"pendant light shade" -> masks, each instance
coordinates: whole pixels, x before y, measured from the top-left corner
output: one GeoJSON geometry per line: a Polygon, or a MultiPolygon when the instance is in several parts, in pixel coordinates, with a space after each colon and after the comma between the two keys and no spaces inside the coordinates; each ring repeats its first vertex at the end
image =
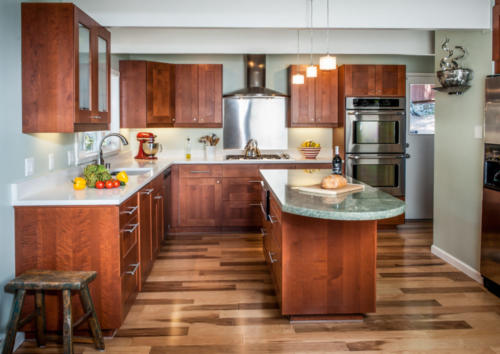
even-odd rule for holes
{"type": "Polygon", "coordinates": [[[307,66],[306,71],[306,77],[311,78],[316,78],[318,74],[317,72],[317,68],[313,63],[312,53],[313,49],[313,35],[312,31],[313,23],[313,0],[310,0],[310,20],[309,24],[310,26],[309,30],[310,38],[310,64],[307,66]]]}
{"type": "Polygon", "coordinates": [[[327,0],[327,33],[326,31],[327,39],[327,55],[325,56],[320,57],[320,70],[335,70],[337,66],[336,61],[336,57],[332,56],[329,55],[329,39],[330,25],[329,21],[330,13],[329,6],[330,0],[327,0]]]}
{"type": "Polygon", "coordinates": [[[306,69],[306,77],[310,78],[314,78],[317,77],[317,67],[314,65],[308,65],[306,69]]]}
{"type": "MultiPolygon", "coordinates": [[[[300,73],[299,73],[292,75],[292,84],[304,84],[304,75],[300,73]]],[[[297,65],[299,64],[299,60],[300,40],[300,33],[298,29],[297,32],[297,65]]]]}
{"type": "Polygon", "coordinates": [[[320,58],[320,70],[335,70],[337,66],[336,61],[336,57],[328,55],[327,53],[327,55],[320,58]]]}

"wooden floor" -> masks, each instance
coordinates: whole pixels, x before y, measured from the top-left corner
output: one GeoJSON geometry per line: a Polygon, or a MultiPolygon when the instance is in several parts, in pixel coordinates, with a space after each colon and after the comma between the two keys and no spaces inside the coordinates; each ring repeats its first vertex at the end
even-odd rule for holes
{"type": "MultiPolygon", "coordinates": [[[[366,316],[365,321],[334,323],[308,323],[292,324],[280,317],[270,278],[261,252],[262,242],[260,235],[240,235],[180,236],[166,242],[146,284],[144,292],[140,293],[123,326],[114,338],[106,340],[106,352],[117,353],[325,353],[352,351],[365,352],[500,353],[500,300],[486,291],[474,281],[429,252],[432,239],[432,225],[428,223],[411,223],[395,229],[379,231],[377,295],[377,312],[366,316]]],[[[43,350],[36,349],[33,342],[26,342],[17,353],[62,353],[53,343],[43,350]]],[[[95,353],[91,345],[75,345],[76,353],[95,353]]]]}

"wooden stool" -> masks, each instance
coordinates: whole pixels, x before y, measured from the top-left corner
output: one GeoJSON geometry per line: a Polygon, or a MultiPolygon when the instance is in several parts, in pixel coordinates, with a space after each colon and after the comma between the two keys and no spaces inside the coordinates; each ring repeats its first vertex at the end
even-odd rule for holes
{"type": "Polygon", "coordinates": [[[12,280],[5,287],[5,291],[15,292],[14,300],[2,354],[11,354],[15,340],[16,332],[31,320],[36,319],[36,340],[39,347],[45,346],[46,341],[45,328],[45,309],[44,290],[61,290],[63,301],[63,345],[65,354],[73,354],[73,330],[87,319],[92,333],[94,343],[97,349],[104,350],[104,341],[91,296],[87,285],[96,278],[97,273],[93,271],[55,271],[31,270],[12,280]],[[83,308],[85,313],[80,319],[73,324],[72,319],[71,290],[80,291],[83,308]],[[21,320],[20,319],[24,298],[27,290],[35,291],[35,311],[21,320]]]}

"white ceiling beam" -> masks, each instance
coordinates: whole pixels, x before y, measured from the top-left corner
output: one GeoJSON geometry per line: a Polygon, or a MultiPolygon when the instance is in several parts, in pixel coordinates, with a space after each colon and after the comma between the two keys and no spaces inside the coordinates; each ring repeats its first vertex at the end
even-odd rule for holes
{"type": "MultiPolygon", "coordinates": [[[[270,54],[285,54],[297,52],[297,30],[283,29],[178,29],[156,28],[110,28],[112,36],[111,49],[113,53],[174,54],[197,54],[201,53],[224,54],[257,53],[270,54]]],[[[385,54],[408,55],[434,55],[434,35],[433,31],[413,30],[330,30],[329,52],[337,54],[385,54]]],[[[327,52],[326,41],[326,30],[313,30],[313,53],[323,53],[327,52]]],[[[310,39],[308,30],[301,30],[300,35],[300,53],[310,53],[310,39]]]]}

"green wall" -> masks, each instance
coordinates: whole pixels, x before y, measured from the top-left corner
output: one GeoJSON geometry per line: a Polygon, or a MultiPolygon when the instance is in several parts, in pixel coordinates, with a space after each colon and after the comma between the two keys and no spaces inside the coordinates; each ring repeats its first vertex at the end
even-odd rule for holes
{"type": "Polygon", "coordinates": [[[484,125],[484,97],[485,77],[491,73],[492,40],[491,31],[437,31],[435,35],[436,57],[435,69],[439,71],[439,60],[445,55],[440,46],[446,36],[451,39],[451,45],[463,45],[470,53],[463,65],[474,70],[474,78],[471,83],[472,87],[461,96],[453,96],[442,93],[436,93],[435,152],[434,179],[434,245],[455,257],[478,271],[480,264],[480,235],[482,190],[483,140],[474,138],[474,127],[484,125]]]}

